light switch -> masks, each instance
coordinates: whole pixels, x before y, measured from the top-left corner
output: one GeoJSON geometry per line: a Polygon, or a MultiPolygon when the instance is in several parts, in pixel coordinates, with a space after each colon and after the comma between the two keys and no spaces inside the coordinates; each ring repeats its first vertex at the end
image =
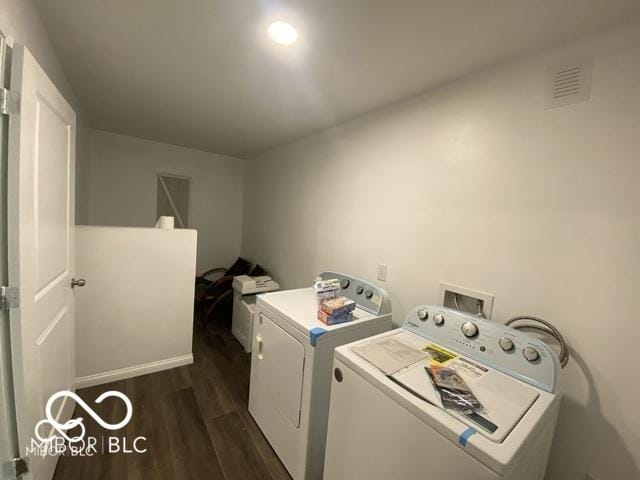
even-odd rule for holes
{"type": "Polygon", "coordinates": [[[385,264],[379,264],[377,268],[377,279],[380,281],[386,281],[387,271],[387,265],[385,264]]]}

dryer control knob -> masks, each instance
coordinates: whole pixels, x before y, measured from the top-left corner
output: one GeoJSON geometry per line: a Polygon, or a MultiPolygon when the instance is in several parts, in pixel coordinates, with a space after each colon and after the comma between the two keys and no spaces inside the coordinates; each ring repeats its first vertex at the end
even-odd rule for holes
{"type": "Polygon", "coordinates": [[[367,299],[371,299],[373,296],[373,292],[371,290],[367,290],[365,293],[366,300],[367,299]]]}
{"type": "Polygon", "coordinates": [[[427,320],[429,315],[427,310],[422,309],[417,312],[417,316],[421,321],[425,321],[427,320]]]}
{"type": "Polygon", "coordinates": [[[343,279],[341,282],[341,288],[344,289],[348,288],[350,284],[350,281],[347,279],[343,279]]]}
{"type": "Polygon", "coordinates": [[[364,289],[362,286],[358,286],[356,289],[356,293],[359,295],[363,293],[364,289]]]}
{"type": "Polygon", "coordinates": [[[475,323],[468,321],[469,322],[465,322],[462,326],[461,329],[466,338],[472,338],[477,336],[479,332],[477,325],[475,323]]]}
{"type": "Polygon", "coordinates": [[[514,350],[515,346],[513,342],[510,338],[506,337],[502,337],[499,341],[499,344],[503,351],[508,352],[510,352],[514,350]]]}
{"type": "Polygon", "coordinates": [[[539,353],[535,348],[531,347],[525,347],[523,351],[523,355],[528,362],[533,362],[537,361],[540,357],[539,353]]]}
{"type": "Polygon", "coordinates": [[[444,324],[445,320],[445,318],[443,314],[439,313],[440,314],[436,314],[433,319],[435,325],[437,326],[441,326],[444,324]]]}

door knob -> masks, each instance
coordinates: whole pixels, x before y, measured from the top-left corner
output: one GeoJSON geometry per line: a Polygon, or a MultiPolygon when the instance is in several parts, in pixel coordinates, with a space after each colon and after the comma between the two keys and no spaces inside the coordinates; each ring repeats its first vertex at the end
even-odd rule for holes
{"type": "Polygon", "coordinates": [[[71,281],[71,287],[74,288],[77,286],[80,287],[84,287],[86,284],[86,280],[84,279],[77,279],[73,278],[71,281]]]}

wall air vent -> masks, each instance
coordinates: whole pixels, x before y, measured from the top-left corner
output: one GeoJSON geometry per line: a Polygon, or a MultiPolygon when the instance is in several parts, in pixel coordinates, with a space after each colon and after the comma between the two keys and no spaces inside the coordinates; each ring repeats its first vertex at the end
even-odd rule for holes
{"type": "Polygon", "coordinates": [[[590,94],[592,66],[593,60],[589,57],[553,66],[548,70],[546,104],[546,108],[553,108],[583,102],[589,100],[590,94]]]}

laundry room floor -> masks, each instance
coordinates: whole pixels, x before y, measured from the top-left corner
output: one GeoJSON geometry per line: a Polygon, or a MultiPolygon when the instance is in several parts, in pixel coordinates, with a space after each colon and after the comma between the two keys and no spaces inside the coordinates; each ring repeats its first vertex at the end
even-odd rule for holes
{"type": "MultiPolygon", "coordinates": [[[[123,431],[114,434],[125,437],[131,442],[137,436],[145,436],[147,452],[143,454],[132,453],[98,454],[94,456],[64,456],[60,458],[54,476],[56,480],[100,479],[129,480],[168,479],[213,479],[236,480],[258,479],[289,480],[290,477],[248,412],[250,357],[231,334],[229,326],[223,321],[214,321],[207,328],[196,322],[194,336],[194,364],[143,376],[79,390],[78,394],[91,406],[101,393],[110,390],[121,391],[129,397],[133,406],[133,417],[123,431]]],[[[117,422],[124,417],[124,406],[121,400],[110,398],[94,409],[107,421],[117,422]]],[[[115,435],[101,428],[82,409],[77,409],[75,416],[84,417],[88,436],[115,435]]]]}

